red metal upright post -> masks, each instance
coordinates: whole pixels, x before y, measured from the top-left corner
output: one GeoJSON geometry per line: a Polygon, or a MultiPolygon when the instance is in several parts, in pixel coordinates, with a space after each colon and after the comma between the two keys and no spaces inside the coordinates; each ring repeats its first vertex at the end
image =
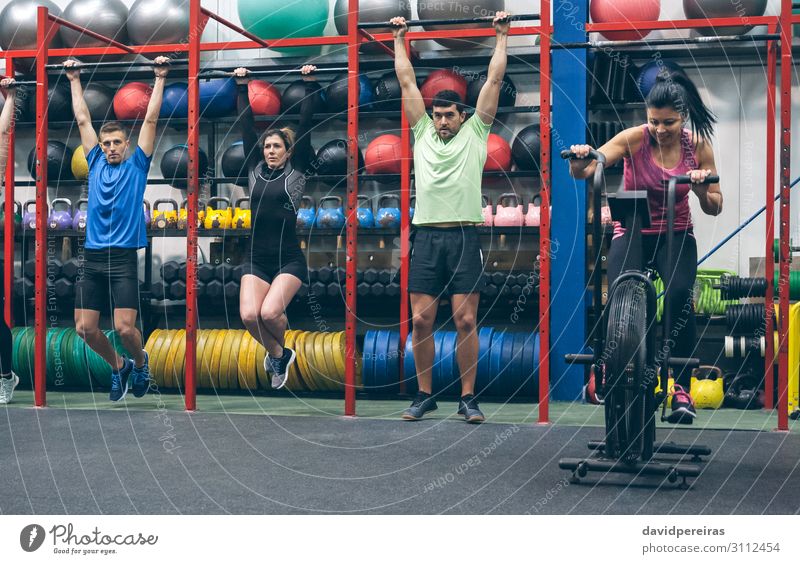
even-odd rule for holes
{"type": "MultiPolygon", "coordinates": [[[[15,250],[14,238],[15,234],[14,209],[14,201],[15,191],[14,186],[15,160],[15,127],[11,128],[7,144],[7,157],[5,173],[5,211],[4,244],[4,255],[5,259],[3,277],[5,301],[4,310],[5,321],[10,328],[14,323],[13,307],[14,303],[13,295],[15,250]]],[[[14,58],[6,55],[6,74],[10,77],[14,76],[14,58]]],[[[16,111],[14,117],[16,123],[16,111]]]]}
{"type": "MultiPolygon", "coordinates": [[[[409,215],[410,207],[410,175],[411,165],[410,134],[409,123],[404,108],[401,108],[401,215],[400,238],[400,317],[399,321],[400,351],[399,373],[400,377],[400,392],[405,394],[405,379],[409,376],[404,373],[404,364],[405,347],[409,332],[410,307],[408,292],[410,245],[409,241],[411,220],[409,215]]],[[[410,53],[411,41],[405,40],[406,52],[410,53]]]]}
{"type": "Polygon", "coordinates": [[[792,0],[782,0],[780,20],[781,46],[781,113],[780,184],[780,281],[779,289],[780,299],[779,342],[780,346],[779,359],[778,392],[778,430],[784,431],[788,430],[788,337],[790,288],[789,284],[790,268],[790,232],[791,136],[791,110],[792,100],[791,96],[792,78],[792,25],[791,20],[792,0]]]}
{"type": "Polygon", "coordinates": [[[46,314],[48,301],[47,270],[47,218],[48,214],[47,191],[48,98],[48,80],[46,68],[48,57],[48,47],[57,29],[48,16],[48,8],[40,6],[37,11],[36,98],[36,162],[35,166],[36,182],[35,293],[35,303],[34,392],[35,407],[46,407],[46,371],[47,335],[46,314]]]}
{"type": "Polygon", "coordinates": [[[550,12],[550,0],[542,0],[541,5],[540,64],[540,84],[541,192],[540,243],[539,259],[540,265],[539,323],[538,324],[540,341],[539,366],[539,408],[538,421],[540,423],[549,423],[550,358],[550,254],[551,250],[550,237],[550,163],[551,83],[550,50],[552,30],[550,12]]]}
{"type": "MultiPolygon", "coordinates": [[[[767,87],[766,146],[767,150],[766,161],[766,189],[765,202],[766,208],[765,245],[766,249],[765,260],[765,276],[767,281],[765,299],[766,308],[765,325],[765,357],[764,361],[765,381],[764,408],[773,410],[774,404],[773,390],[774,384],[775,349],[773,335],[775,327],[774,322],[774,277],[775,267],[773,241],[775,233],[774,229],[775,223],[774,205],[775,191],[775,141],[777,53],[777,45],[775,41],[767,41],[767,87]]],[[[769,33],[776,33],[776,24],[771,24],[768,28],[769,33]]]]}
{"type": "Polygon", "coordinates": [[[190,0],[190,27],[188,61],[188,126],[187,141],[189,161],[187,183],[187,259],[186,282],[186,336],[184,382],[185,408],[188,412],[196,410],[196,373],[197,363],[196,353],[197,346],[196,337],[198,320],[196,291],[197,283],[197,249],[198,245],[197,224],[199,181],[199,92],[198,75],[200,67],[200,42],[203,30],[209,17],[201,12],[200,0],[190,0]]]}
{"type": "Polygon", "coordinates": [[[359,58],[360,36],[358,28],[358,0],[349,0],[348,7],[348,129],[347,137],[348,141],[347,213],[346,236],[346,317],[345,321],[346,337],[345,398],[345,416],[355,416],[356,334],[357,326],[356,291],[355,293],[357,262],[357,220],[356,216],[358,185],[358,133],[359,129],[358,112],[359,90],[359,58]]]}

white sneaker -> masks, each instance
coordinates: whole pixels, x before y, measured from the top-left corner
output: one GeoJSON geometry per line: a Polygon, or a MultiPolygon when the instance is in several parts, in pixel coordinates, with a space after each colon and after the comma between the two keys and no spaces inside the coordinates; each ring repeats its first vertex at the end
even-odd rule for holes
{"type": "Polygon", "coordinates": [[[19,377],[12,372],[12,378],[0,378],[0,404],[7,404],[11,402],[14,390],[19,383],[19,377]]]}

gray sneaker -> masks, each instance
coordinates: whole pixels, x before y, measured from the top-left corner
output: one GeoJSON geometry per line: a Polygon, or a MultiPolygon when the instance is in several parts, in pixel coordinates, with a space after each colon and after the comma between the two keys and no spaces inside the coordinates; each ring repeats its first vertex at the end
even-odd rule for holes
{"type": "Polygon", "coordinates": [[[461,396],[457,413],[464,416],[465,420],[469,423],[478,424],[485,421],[485,417],[479,408],[478,403],[474,395],[461,396]]]}
{"type": "Polygon", "coordinates": [[[402,413],[402,419],[412,421],[420,420],[428,412],[435,411],[438,407],[435,400],[431,395],[424,392],[418,392],[417,395],[410,406],[402,413]]]}
{"type": "Polygon", "coordinates": [[[19,383],[19,378],[16,374],[12,372],[12,378],[0,378],[0,404],[7,404],[11,402],[14,390],[19,383]]]}
{"type": "MultiPolygon", "coordinates": [[[[269,369],[272,375],[271,385],[273,389],[280,389],[285,386],[288,375],[289,368],[296,359],[296,353],[291,349],[284,347],[282,357],[278,359],[268,357],[269,369]]],[[[268,362],[266,358],[264,362],[268,362]]]]}

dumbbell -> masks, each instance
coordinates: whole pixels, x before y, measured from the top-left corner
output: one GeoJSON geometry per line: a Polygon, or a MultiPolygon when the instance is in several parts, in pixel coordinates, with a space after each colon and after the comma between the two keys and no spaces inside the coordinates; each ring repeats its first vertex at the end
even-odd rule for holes
{"type": "Polygon", "coordinates": [[[317,281],[318,277],[318,273],[316,269],[309,269],[308,272],[308,282],[309,284],[314,282],[317,281]]]}
{"type": "Polygon", "coordinates": [[[48,278],[52,278],[55,279],[61,276],[61,272],[63,267],[62,261],[58,259],[52,259],[48,261],[46,267],[46,271],[48,278]]]}
{"type": "Polygon", "coordinates": [[[393,278],[393,274],[391,270],[384,269],[379,271],[378,276],[378,280],[381,284],[385,285],[389,284],[392,278],[393,278]]]}
{"type": "Polygon", "coordinates": [[[319,280],[310,285],[310,291],[311,293],[318,298],[321,298],[326,295],[327,289],[327,284],[322,282],[323,281],[319,280]]]}
{"type": "Polygon", "coordinates": [[[378,281],[378,270],[371,268],[364,271],[363,282],[371,285],[378,281]]]}
{"type": "Polygon", "coordinates": [[[218,280],[211,280],[205,284],[205,295],[208,297],[213,299],[220,298],[224,295],[224,286],[222,282],[218,280]]]}
{"type": "Polygon", "coordinates": [[[531,278],[530,273],[519,273],[516,277],[516,283],[523,287],[533,282],[531,278]]]}
{"type": "Polygon", "coordinates": [[[498,289],[496,285],[494,284],[487,284],[484,288],[482,292],[482,293],[486,295],[487,297],[492,298],[496,297],[498,294],[498,289]]]}
{"type": "Polygon", "coordinates": [[[196,287],[196,295],[198,298],[205,297],[206,295],[206,287],[205,283],[201,282],[198,281],[196,287]]]}
{"type": "Polygon", "coordinates": [[[234,267],[230,264],[224,262],[216,266],[215,274],[215,278],[220,281],[224,283],[230,280],[232,280],[234,267]]]}
{"type": "Polygon", "coordinates": [[[34,283],[30,279],[23,277],[15,280],[14,288],[14,292],[16,296],[20,297],[29,298],[33,296],[34,288],[34,283]]]}
{"type": "Polygon", "coordinates": [[[161,268],[161,275],[163,280],[170,283],[178,279],[180,267],[180,265],[176,260],[171,260],[164,263],[161,268]]]}
{"type": "Polygon", "coordinates": [[[74,295],[74,283],[66,278],[61,277],[56,280],[54,287],[57,297],[66,298],[74,295]]]}
{"type": "Polygon", "coordinates": [[[309,293],[309,289],[308,284],[304,283],[299,287],[299,288],[296,294],[297,299],[298,298],[303,298],[307,297],[309,293]]]}
{"type": "Polygon", "coordinates": [[[507,296],[511,295],[511,288],[508,284],[504,284],[498,288],[499,295],[502,296],[507,296]]]}
{"type": "Polygon", "coordinates": [[[379,282],[375,282],[377,283],[372,284],[370,288],[370,295],[374,297],[379,297],[385,294],[385,285],[379,282]]]}
{"type": "Polygon", "coordinates": [[[186,281],[187,267],[186,261],[182,261],[180,264],[178,274],[178,279],[185,281],[186,281]]]}
{"type": "Polygon", "coordinates": [[[514,284],[510,286],[510,291],[512,296],[518,296],[522,294],[522,289],[523,287],[517,284],[514,284]]]}
{"type": "Polygon", "coordinates": [[[333,278],[333,269],[327,266],[320,268],[317,272],[317,280],[322,283],[327,284],[331,282],[333,278]]]}
{"type": "Polygon", "coordinates": [[[363,276],[364,272],[361,270],[357,270],[356,275],[356,282],[357,284],[362,282],[363,280],[363,276]]]}
{"type": "Polygon", "coordinates": [[[391,282],[385,286],[385,295],[388,297],[395,297],[399,296],[400,292],[400,285],[395,282],[391,282]]]}
{"type": "Polygon", "coordinates": [[[240,289],[239,283],[233,280],[230,280],[224,284],[224,294],[226,298],[230,299],[238,297],[240,289]]]}
{"type": "Polygon", "coordinates": [[[336,269],[335,274],[334,281],[338,281],[339,285],[344,285],[346,282],[346,271],[344,268],[340,267],[336,269]]]}
{"type": "Polygon", "coordinates": [[[233,268],[233,280],[237,282],[238,283],[240,283],[245,271],[245,266],[244,264],[240,264],[233,268]]]}
{"type": "Polygon", "coordinates": [[[161,281],[155,282],[151,284],[151,293],[154,299],[159,300],[169,299],[169,290],[170,284],[162,280],[161,281]]]}
{"type": "Polygon", "coordinates": [[[339,297],[342,293],[342,288],[339,282],[335,281],[328,284],[326,288],[326,295],[331,298],[339,297]]]}
{"type": "Polygon", "coordinates": [[[207,284],[213,280],[215,276],[215,265],[208,263],[204,263],[197,266],[197,276],[198,280],[206,284],[207,284]]]}
{"type": "Polygon", "coordinates": [[[36,258],[30,259],[25,262],[23,270],[24,275],[31,279],[35,279],[36,262],[36,258]]]}
{"type": "Polygon", "coordinates": [[[62,276],[69,280],[74,282],[77,277],[80,270],[80,261],[76,258],[72,258],[64,263],[61,270],[62,276]]]}
{"type": "Polygon", "coordinates": [[[505,283],[507,278],[507,273],[499,271],[494,271],[496,272],[491,273],[491,283],[497,286],[501,286],[505,283]]]}
{"type": "Polygon", "coordinates": [[[185,281],[175,280],[170,284],[169,289],[169,294],[172,299],[176,300],[180,300],[185,299],[186,295],[186,285],[185,281]]]}
{"type": "Polygon", "coordinates": [[[365,281],[357,284],[357,296],[369,296],[371,289],[371,284],[365,281]]]}

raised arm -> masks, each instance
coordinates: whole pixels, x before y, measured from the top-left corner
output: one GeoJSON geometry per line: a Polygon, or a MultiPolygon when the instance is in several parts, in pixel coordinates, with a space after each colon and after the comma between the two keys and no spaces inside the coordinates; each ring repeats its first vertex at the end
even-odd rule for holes
{"type": "Polygon", "coordinates": [[[396,74],[402,91],[403,105],[410,126],[413,127],[422,117],[426,111],[424,101],[417,85],[414,70],[407,53],[405,42],[405,36],[407,29],[405,17],[395,17],[390,20],[394,37],[395,67],[396,74]]]}
{"type": "Polygon", "coordinates": [[[234,70],[233,74],[237,84],[237,103],[238,119],[244,154],[246,161],[248,173],[263,159],[261,152],[257,149],[258,137],[255,128],[254,116],[249,101],[249,71],[245,68],[240,67],[234,70]]]}
{"type": "Polygon", "coordinates": [[[148,157],[152,155],[154,149],[154,145],[158,120],[162,103],[164,86],[168,72],[168,68],[169,58],[163,57],[158,57],[154,60],[155,66],[154,67],[155,81],[142,126],[138,138],[138,145],[148,157]]]}
{"type": "Polygon", "coordinates": [[[476,104],[476,114],[484,124],[489,125],[493,123],[497,110],[500,92],[507,64],[507,42],[510,25],[508,12],[500,11],[495,14],[493,22],[496,32],[496,46],[487,71],[487,79],[480,91],[476,104]]]}
{"type": "Polygon", "coordinates": [[[5,100],[2,112],[0,112],[0,174],[4,174],[8,155],[8,146],[9,138],[14,126],[14,117],[16,97],[16,91],[13,78],[5,78],[0,81],[0,88],[2,88],[5,100]]]}
{"type": "Polygon", "coordinates": [[[88,156],[89,152],[98,144],[98,138],[92,124],[91,117],[88,107],[84,99],[82,86],[80,80],[80,69],[67,70],[78,64],[76,60],[68,60],[64,62],[64,67],[67,69],[66,74],[70,83],[73,111],[80,135],[82,145],[84,150],[84,154],[88,156]]]}
{"type": "Polygon", "coordinates": [[[698,170],[692,170],[689,174],[694,182],[692,188],[699,200],[703,212],[714,217],[722,212],[723,204],[723,198],[719,184],[702,184],[706,177],[710,175],[717,175],[717,171],[712,148],[708,142],[700,140],[697,145],[698,161],[698,170]]]}
{"type": "MultiPolygon", "coordinates": [[[[598,149],[606,158],[606,167],[609,168],[613,166],[623,158],[638,151],[643,141],[642,131],[640,127],[633,127],[622,131],[598,149]]],[[[596,161],[586,158],[591,147],[587,145],[572,145],[569,149],[580,158],[570,160],[570,174],[576,179],[585,179],[593,176],[596,166],[596,161]]]]}
{"type": "Polygon", "coordinates": [[[305,88],[305,96],[301,104],[300,113],[300,119],[296,133],[296,139],[292,154],[292,163],[294,168],[300,171],[304,171],[308,169],[313,159],[313,153],[311,145],[311,136],[310,132],[313,119],[314,109],[314,105],[316,98],[316,91],[314,87],[316,80],[313,74],[317,69],[315,65],[304,65],[301,70],[303,77],[305,88]]]}

